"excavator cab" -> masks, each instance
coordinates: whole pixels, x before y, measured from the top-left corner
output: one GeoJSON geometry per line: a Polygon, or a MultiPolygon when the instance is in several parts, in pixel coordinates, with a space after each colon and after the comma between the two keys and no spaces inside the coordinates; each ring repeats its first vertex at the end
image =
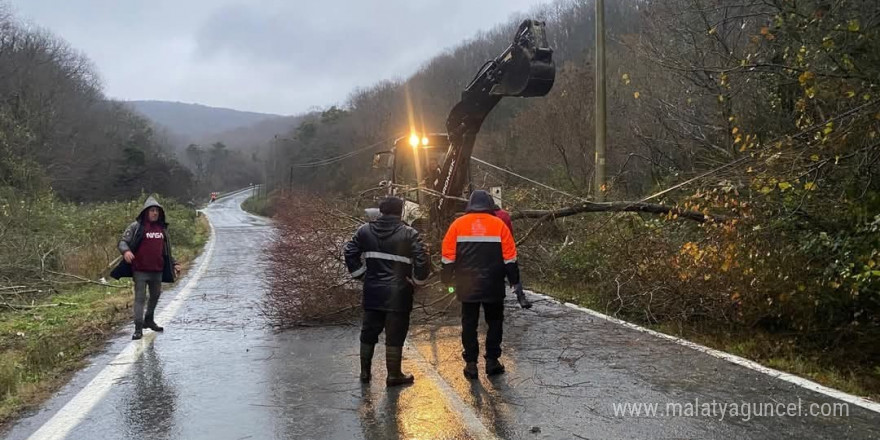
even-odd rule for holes
{"type": "Polygon", "coordinates": [[[430,188],[430,183],[443,163],[449,145],[448,136],[444,133],[433,133],[420,136],[416,134],[406,137],[399,137],[392,143],[392,149],[375,153],[373,159],[372,168],[381,171],[385,180],[383,186],[414,189],[419,187],[430,188]]]}
{"type": "Polygon", "coordinates": [[[426,188],[430,186],[431,177],[436,174],[445,157],[449,145],[448,136],[444,133],[434,133],[422,135],[414,134],[408,137],[401,137],[393,143],[394,161],[393,180],[402,185],[413,188],[421,187],[426,188]]]}
{"type": "Polygon", "coordinates": [[[391,150],[386,152],[377,153],[373,160],[379,167],[386,170],[386,191],[388,195],[394,195],[403,198],[405,202],[403,220],[410,225],[419,225],[424,224],[425,211],[422,206],[430,200],[431,183],[436,176],[440,167],[443,164],[449,143],[446,133],[431,133],[422,135],[414,134],[396,139],[391,150]]]}

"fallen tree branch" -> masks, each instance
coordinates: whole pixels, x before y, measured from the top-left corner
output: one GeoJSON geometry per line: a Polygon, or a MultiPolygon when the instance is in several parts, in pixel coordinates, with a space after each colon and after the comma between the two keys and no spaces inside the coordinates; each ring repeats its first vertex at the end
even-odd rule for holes
{"type": "Polygon", "coordinates": [[[335,315],[342,313],[349,312],[357,309],[361,306],[359,305],[351,305],[353,306],[348,306],[337,310],[322,314],[317,317],[317,319],[322,319],[335,315]]]}
{"type": "Polygon", "coordinates": [[[31,309],[44,308],[64,306],[76,306],[79,305],[75,303],[63,302],[54,303],[46,304],[30,305],[22,304],[11,304],[4,301],[1,305],[14,310],[25,309],[31,309]]]}
{"type": "Polygon", "coordinates": [[[564,217],[586,212],[640,212],[656,214],[674,214],[684,218],[702,223],[710,221],[717,222],[724,222],[730,219],[725,216],[706,215],[700,212],[681,209],[664,205],[640,202],[624,202],[584,202],[568,207],[555,210],[519,210],[511,213],[511,219],[532,218],[538,218],[544,221],[550,218],[564,217]]]}
{"type": "Polygon", "coordinates": [[[334,207],[343,205],[344,201],[336,200],[329,202],[311,194],[295,191],[276,199],[277,205],[275,221],[278,233],[265,254],[264,260],[269,266],[264,282],[269,291],[259,308],[274,327],[287,328],[303,325],[335,325],[347,321],[361,306],[358,284],[351,279],[342,257],[342,247],[353,231],[362,222],[334,207]]]}
{"type": "Polygon", "coordinates": [[[45,272],[56,275],[60,276],[64,276],[74,278],[84,283],[89,283],[107,287],[119,288],[128,287],[123,285],[116,285],[108,283],[103,283],[99,281],[96,281],[76,275],[72,274],[58,272],[50,270],[46,270],[45,272]]]}
{"type": "Polygon", "coordinates": [[[455,294],[446,293],[442,294],[436,299],[427,304],[420,304],[414,307],[413,311],[421,309],[424,313],[426,321],[445,315],[452,302],[456,300],[457,298],[455,294]],[[432,312],[428,310],[443,301],[448,301],[442,309],[432,312]]]}
{"type": "Polygon", "coordinates": [[[549,219],[554,217],[553,212],[549,211],[548,213],[540,217],[538,221],[518,240],[517,239],[516,245],[519,246],[527,240],[531,236],[533,232],[537,230],[539,226],[540,226],[549,219]]]}
{"type": "Polygon", "coordinates": [[[443,294],[438,298],[431,302],[426,304],[425,303],[421,303],[413,307],[413,310],[420,309],[426,309],[439,303],[444,300],[445,300],[449,299],[450,295],[454,297],[454,295],[447,293],[448,294],[443,294]]]}
{"type": "Polygon", "coordinates": [[[365,220],[347,214],[339,211],[335,210],[328,213],[328,215],[350,222],[353,226],[358,227],[364,223],[365,223],[365,220]]]}
{"type": "Polygon", "coordinates": [[[109,264],[102,272],[102,273],[108,270],[113,268],[122,260],[123,256],[119,254],[119,256],[109,263],[109,264]]]}
{"type": "Polygon", "coordinates": [[[32,290],[27,290],[8,292],[0,292],[0,295],[9,296],[19,296],[25,294],[35,293],[39,293],[42,291],[35,289],[30,289],[32,290]]]}

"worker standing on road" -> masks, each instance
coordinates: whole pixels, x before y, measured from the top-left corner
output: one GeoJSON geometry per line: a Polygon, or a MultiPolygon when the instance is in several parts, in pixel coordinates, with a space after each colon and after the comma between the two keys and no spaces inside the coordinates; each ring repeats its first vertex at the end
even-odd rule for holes
{"type": "MultiPolygon", "coordinates": [[[[521,307],[525,309],[529,309],[533,306],[526,297],[523,289],[521,279],[520,282],[513,286],[513,290],[521,307]]],[[[496,202],[493,207],[493,211],[494,215],[502,220],[513,235],[512,220],[510,214],[505,210],[499,207],[496,202]]]]}
{"type": "Polygon", "coordinates": [[[512,287],[519,284],[519,268],[516,261],[517,255],[516,246],[509,228],[502,220],[494,215],[494,200],[486,191],[478,190],[472,193],[466,209],[467,214],[455,220],[448,229],[442,243],[442,264],[441,280],[455,292],[461,304],[463,358],[466,364],[463,375],[473,380],[478,377],[477,363],[479,354],[479,345],[477,333],[480,310],[482,306],[488,329],[485,341],[485,371],[488,376],[504,373],[505,369],[500,361],[503,332],[504,300],[506,289],[504,282],[505,276],[512,287]]]}
{"type": "Polygon", "coordinates": [[[159,332],[165,330],[154,321],[154,314],[161,292],[161,282],[172,283],[180,271],[180,266],[173,260],[164,209],[152,195],[146,199],[142,210],[135,221],[126,228],[117,247],[123,257],[119,265],[110,273],[116,280],[125,277],[132,277],[134,281],[134,319],[135,329],[132,339],[141,339],[143,327],[159,332]],[[146,300],[146,292],[149,286],[149,301],[146,300]],[[146,301],[146,312],[143,312],[146,301]]]}
{"type": "Polygon", "coordinates": [[[389,197],[382,200],[379,205],[380,217],[360,227],[351,240],[344,247],[345,262],[352,277],[364,280],[363,299],[364,316],[360,338],[361,382],[368,383],[371,378],[371,365],[375,346],[381,333],[385,331],[387,377],[386,386],[394,386],[413,383],[415,377],[403,373],[401,369],[403,347],[408,330],[415,286],[424,284],[430,273],[430,263],[418,232],[401,221],[405,201],[396,197],[389,197]]]}
{"type": "Polygon", "coordinates": [[[505,210],[500,207],[496,204],[493,205],[493,214],[502,220],[508,228],[513,235],[513,227],[511,218],[509,213],[505,210]]]}

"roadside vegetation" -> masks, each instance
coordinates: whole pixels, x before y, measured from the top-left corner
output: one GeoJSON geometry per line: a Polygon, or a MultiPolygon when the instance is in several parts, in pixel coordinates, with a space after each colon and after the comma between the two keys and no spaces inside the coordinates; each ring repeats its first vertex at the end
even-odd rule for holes
{"type": "Polygon", "coordinates": [[[269,196],[263,195],[255,195],[246,199],[241,206],[243,210],[256,215],[264,217],[272,217],[274,213],[274,208],[275,204],[269,196]]]}
{"type": "MultiPolygon", "coordinates": [[[[131,321],[133,295],[130,280],[116,281],[107,275],[119,255],[116,246],[122,231],[140,211],[143,201],[80,204],[62,202],[49,194],[39,199],[19,200],[4,197],[0,221],[4,238],[0,243],[0,272],[3,276],[0,292],[0,426],[22,410],[34,406],[66,382],[70,375],[85,364],[88,356],[103,347],[105,343],[121,326],[131,321]]],[[[173,241],[175,256],[187,268],[201,250],[211,233],[206,219],[191,209],[177,203],[162,200],[170,222],[169,235],[173,241]]]]}
{"type": "Polygon", "coordinates": [[[0,427],[24,409],[35,405],[57,388],[124,323],[131,319],[132,290],[129,283],[102,280],[119,254],[115,247],[122,232],[141,210],[146,194],[156,193],[167,211],[176,257],[188,265],[208,238],[209,230],[204,218],[198,217],[193,200],[199,193],[192,172],[175,160],[165,139],[149,122],[121,104],[105,98],[90,61],[62,40],[41,29],[20,24],[0,2],[0,427]]]}

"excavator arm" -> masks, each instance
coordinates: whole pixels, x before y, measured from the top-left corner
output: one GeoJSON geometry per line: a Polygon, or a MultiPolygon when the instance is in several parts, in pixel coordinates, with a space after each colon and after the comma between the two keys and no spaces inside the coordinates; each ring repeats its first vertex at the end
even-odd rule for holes
{"type": "Polygon", "coordinates": [[[440,167],[432,189],[441,195],[432,206],[432,217],[442,225],[447,225],[460,204],[453,197],[460,197],[467,183],[469,163],[476,137],[486,117],[503,97],[533,97],[546,95],[552,87],[555,79],[555,65],[552,59],[552,50],[548,45],[544,29],[544,22],[526,19],[519,27],[511,45],[500,55],[484,64],[475,77],[462,92],[461,99],[451,110],[446,123],[449,146],[443,163],[440,167]]]}

